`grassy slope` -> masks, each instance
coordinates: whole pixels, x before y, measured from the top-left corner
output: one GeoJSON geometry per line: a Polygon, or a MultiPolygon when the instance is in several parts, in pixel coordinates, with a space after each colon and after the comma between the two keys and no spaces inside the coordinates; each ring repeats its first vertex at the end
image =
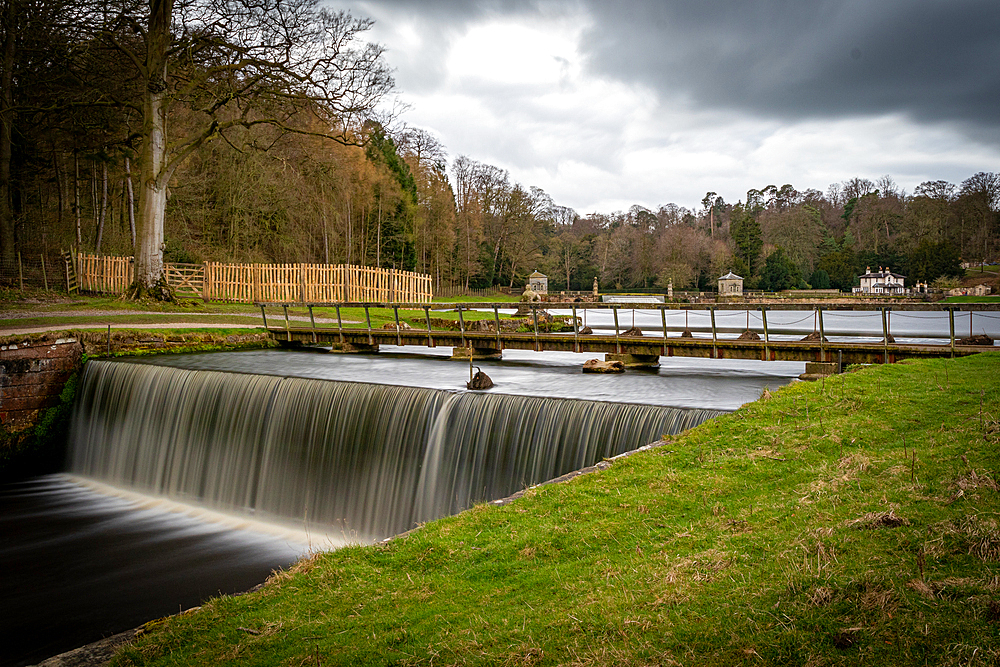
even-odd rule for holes
{"type": "Polygon", "coordinates": [[[797,384],[675,439],[664,448],[622,460],[606,471],[530,492],[526,498],[504,507],[479,506],[459,516],[438,521],[390,544],[321,554],[275,577],[257,594],[215,599],[196,613],[166,620],[118,659],[119,665],[158,660],[163,664],[468,664],[734,664],[829,664],[865,662],[880,664],[985,664],[998,658],[997,495],[995,484],[1000,356],[992,354],[965,359],[871,368],[816,384],[797,384]],[[870,514],[890,512],[909,523],[874,527],[870,514]]]}
{"type": "Polygon", "coordinates": [[[319,554],[274,577],[257,593],[211,600],[198,611],[156,623],[140,641],[117,658],[117,664],[211,665],[460,664],[702,665],[761,664],[995,664],[1000,658],[1000,530],[998,524],[1000,354],[987,353],[973,357],[869,368],[817,383],[798,383],[674,439],[665,446],[615,462],[608,470],[536,489],[506,507],[480,505],[460,515],[435,522],[390,543],[319,554]]]}

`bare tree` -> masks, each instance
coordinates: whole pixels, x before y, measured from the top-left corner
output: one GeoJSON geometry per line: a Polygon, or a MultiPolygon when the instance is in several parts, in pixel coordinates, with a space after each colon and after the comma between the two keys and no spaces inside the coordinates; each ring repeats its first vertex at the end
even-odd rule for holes
{"type": "Polygon", "coordinates": [[[93,0],[90,21],[98,21],[97,43],[124,55],[142,81],[140,99],[120,99],[117,103],[141,112],[139,217],[135,253],[135,294],[150,292],[162,276],[165,207],[168,199],[168,184],[180,164],[204,143],[220,138],[226,140],[229,131],[265,124],[286,132],[318,134],[346,144],[361,141],[356,131],[361,121],[375,110],[394,85],[380,45],[360,42],[360,35],[371,27],[372,21],[319,7],[317,0],[149,0],[148,4],[119,0],[93,0]],[[168,127],[167,116],[180,109],[185,109],[184,131],[168,127]],[[319,132],[300,120],[318,116],[325,122],[319,132]]]}

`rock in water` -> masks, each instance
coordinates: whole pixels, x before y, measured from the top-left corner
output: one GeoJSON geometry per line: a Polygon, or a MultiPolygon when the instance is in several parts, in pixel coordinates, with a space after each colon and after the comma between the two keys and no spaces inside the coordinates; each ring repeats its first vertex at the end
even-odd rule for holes
{"type": "Polygon", "coordinates": [[[490,377],[482,371],[477,369],[477,371],[470,382],[467,383],[467,388],[471,390],[483,390],[491,388],[495,385],[494,384],[490,377]]]}
{"type": "Polygon", "coordinates": [[[956,344],[961,345],[980,345],[993,346],[994,341],[989,335],[981,334],[956,340],[956,344]]]}
{"type": "Polygon", "coordinates": [[[622,373],[626,370],[623,361],[602,361],[598,359],[590,359],[583,364],[583,373],[622,373]]]}

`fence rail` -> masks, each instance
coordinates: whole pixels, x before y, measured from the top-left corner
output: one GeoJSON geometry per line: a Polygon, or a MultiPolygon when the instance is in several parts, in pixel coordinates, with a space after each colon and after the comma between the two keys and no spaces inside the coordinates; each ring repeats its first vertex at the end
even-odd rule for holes
{"type": "MultiPolygon", "coordinates": [[[[292,303],[354,301],[403,302],[426,303],[433,299],[431,276],[406,271],[345,265],[307,264],[228,264],[207,262],[203,264],[168,263],[164,265],[164,274],[168,284],[178,295],[213,301],[252,303],[257,302],[285,302],[292,303]]],[[[122,293],[134,280],[133,257],[90,256],[79,252],[77,256],[77,269],[81,290],[104,293],[122,293]]]]}

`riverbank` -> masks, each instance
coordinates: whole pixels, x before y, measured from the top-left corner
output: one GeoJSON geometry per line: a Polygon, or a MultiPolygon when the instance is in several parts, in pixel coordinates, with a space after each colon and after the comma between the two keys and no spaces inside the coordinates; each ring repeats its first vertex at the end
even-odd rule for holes
{"type": "Polygon", "coordinates": [[[671,664],[675,665],[736,664],[990,664],[1000,659],[1000,582],[995,573],[1000,551],[998,472],[1000,435],[1000,353],[984,353],[973,357],[869,367],[814,383],[796,383],[650,450],[615,462],[600,472],[533,489],[506,505],[480,505],[460,515],[431,523],[387,543],[316,554],[246,596],[214,598],[197,612],[151,624],[113,663],[120,665],[258,664],[671,664]]]}

